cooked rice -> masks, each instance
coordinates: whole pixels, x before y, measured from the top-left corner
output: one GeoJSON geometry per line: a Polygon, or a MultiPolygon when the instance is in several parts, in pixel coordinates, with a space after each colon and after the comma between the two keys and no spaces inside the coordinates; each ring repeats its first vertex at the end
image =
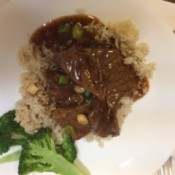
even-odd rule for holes
{"type": "MultiPolygon", "coordinates": [[[[52,111],[55,109],[55,104],[49,104],[48,96],[44,92],[46,85],[43,78],[42,70],[46,69],[52,65],[52,61],[53,53],[49,50],[43,46],[41,51],[34,46],[30,45],[23,48],[19,50],[19,60],[21,65],[27,70],[21,77],[21,86],[20,91],[22,95],[22,99],[16,103],[16,121],[20,123],[24,127],[26,131],[30,133],[34,133],[37,129],[42,128],[48,127],[53,130],[54,136],[57,142],[60,142],[62,133],[62,129],[59,124],[54,121],[51,116],[52,111]],[[33,95],[27,92],[26,89],[32,84],[36,85],[38,89],[37,94],[33,95]]],[[[137,43],[139,37],[139,33],[134,24],[131,23],[131,21],[125,21],[118,24],[113,28],[104,26],[99,26],[92,23],[89,27],[89,31],[98,29],[98,33],[106,40],[113,35],[116,39],[116,47],[120,49],[121,52],[124,57],[124,64],[128,64],[133,65],[137,75],[142,78],[145,77],[149,78],[152,77],[153,70],[155,69],[155,63],[146,63],[145,57],[149,51],[147,44],[143,43],[137,43]]],[[[131,113],[131,106],[133,103],[133,99],[129,97],[124,97],[120,100],[121,108],[117,112],[116,116],[116,120],[118,121],[120,129],[121,129],[125,118],[130,111],[131,113]]],[[[100,137],[96,137],[97,140],[100,140],[100,137]]],[[[95,139],[92,136],[92,134],[90,138],[95,139]]],[[[148,92],[146,88],[145,93],[148,92]]]]}
{"type": "Polygon", "coordinates": [[[62,130],[60,126],[51,118],[51,114],[54,109],[55,111],[55,104],[49,104],[49,99],[47,95],[44,90],[46,86],[45,83],[44,78],[43,80],[42,70],[46,69],[52,64],[48,63],[50,62],[52,58],[52,54],[49,50],[44,47],[42,49],[42,53],[38,50],[36,50],[35,46],[30,45],[26,47],[23,47],[19,52],[19,57],[21,65],[26,69],[27,69],[27,72],[24,72],[21,76],[21,84],[20,91],[23,98],[16,103],[16,116],[15,120],[20,123],[20,125],[24,127],[26,131],[27,132],[33,134],[37,129],[42,128],[51,128],[53,132],[53,136],[58,143],[61,142],[62,134],[62,130]],[[26,90],[31,84],[35,84],[38,88],[37,94],[33,95],[27,92],[26,90]]]}

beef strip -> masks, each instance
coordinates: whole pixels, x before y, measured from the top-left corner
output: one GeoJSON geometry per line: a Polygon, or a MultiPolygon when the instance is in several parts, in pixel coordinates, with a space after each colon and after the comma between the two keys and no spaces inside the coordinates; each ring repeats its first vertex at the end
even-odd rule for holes
{"type": "Polygon", "coordinates": [[[87,30],[89,25],[96,24],[104,25],[96,18],[91,16],[81,15],[74,15],[60,18],[48,23],[37,30],[34,33],[31,38],[30,43],[34,43],[36,46],[40,47],[44,46],[52,50],[55,56],[50,68],[44,72],[44,74],[46,81],[46,92],[49,96],[50,102],[55,104],[57,109],[53,113],[53,117],[61,126],[72,125],[76,130],[76,134],[73,139],[78,139],[92,131],[103,137],[110,135],[119,135],[119,129],[117,121],[115,117],[118,108],[120,108],[120,99],[125,96],[130,96],[135,100],[142,97],[145,93],[145,89],[148,88],[148,83],[147,79],[140,80],[136,75],[132,66],[126,65],[123,62],[123,58],[119,51],[115,46],[114,38],[109,38],[110,42],[101,41],[99,42],[96,31],[90,32],[87,30]],[[72,26],[77,23],[81,23],[83,27],[83,35],[81,40],[75,40],[72,36],[72,32],[70,31],[61,33],[58,31],[59,27],[65,23],[69,23],[72,26]],[[76,93],[74,90],[74,86],[78,84],[94,94],[91,103],[87,103],[85,97],[81,94],[76,93]],[[66,85],[59,85],[57,79],[61,74],[66,74],[71,78],[71,82],[66,85]],[[83,126],[78,123],[76,118],[79,113],[86,114],[89,122],[87,126],[83,126]]]}
{"type": "Polygon", "coordinates": [[[77,119],[77,115],[80,114],[88,114],[90,108],[90,104],[86,103],[88,104],[81,105],[76,107],[58,108],[53,112],[53,117],[60,125],[64,127],[64,126],[69,125],[73,126],[75,130],[75,134],[73,135],[72,135],[75,140],[80,138],[84,136],[90,132],[91,130],[91,126],[89,122],[87,125],[82,125],[78,123],[77,119]]]}
{"type": "Polygon", "coordinates": [[[139,80],[134,71],[132,67],[124,64],[123,62],[123,58],[118,50],[116,49],[105,47],[89,48],[85,48],[74,46],[67,50],[60,53],[56,54],[55,61],[58,67],[61,67],[65,72],[71,79],[91,92],[98,98],[96,100],[95,98],[90,106],[83,106],[70,109],[56,110],[60,112],[54,113],[54,118],[60,123],[65,123],[71,125],[75,127],[77,131],[78,138],[84,134],[89,132],[85,126],[84,131],[87,131],[82,133],[82,126],[76,122],[76,118],[77,114],[82,112],[86,114],[89,120],[88,128],[89,128],[100,136],[105,137],[109,135],[119,135],[119,130],[118,123],[115,116],[117,110],[120,106],[119,101],[124,96],[133,96],[133,93],[137,88],[139,80]],[[63,116],[64,114],[64,120],[60,120],[60,115],[63,116]],[[77,110],[77,108],[80,109],[82,110],[77,110]],[[88,72],[88,75],[85,73],[88,72]]]}
{"type": "Polygon", "coordinates": [[[73,82],[71,82],[67,85],[60,85],[58,82],[58,77],[63,73],[59,74],[61,73],[57,70],[48,70],[42,73],[45,75],[45,76],[47,84],[47,92],[50,98],[51,102],[56,104],[56,106],[63,107],[67,107],[81,105],[83,102],[84,104],[84,96],[81,94],[76,93],[74,90],[75,83],[73,82]]]}
{"type": "Polygon", "coordinates": [[[89,114],[89,120],[92,130],[93,131],[99,135],[99,136],[103,137],[107,137],[109,135],[119,135],[119,132],[120,130],[118,126],[118,122],[115,117],[116,114],[115,113],[112,109],[108,108],[106,101],[104,101],[96,100],[96,102],[95,100],[91,106],[89,114]]]}
{"type": "Polygon", "coordinates": [[[55,59],[57,63],[72,79],[74,81],[82,86],[86,89],[91,92],[101,100],[107,100],[108,107],[112,108],[116,106],[119,100],[124,96],[132,96],[133,92],[137,89],[139,79],[136,75],[134,70],[132,66],[126,65],[123,62],[123,58],[118,50],[106,47],[89,48],[85,48],[73,46],[69,49],[63,52],[56,54],[55,59]]]}
{"type": "Polygon", "coordinates": [[[119,102],[122,97],[127,96],[133,97],[133,93],[137,90],[139,81],[141,81],[137,75],[136,77],[136,73],[131,65],[127,65],[123,63],[123,56],[121,55],[119,50],[115,49],[108,49],[100,48],[99,50],[101,51],[99,57],[100,62],[101,60],[103,78],[104,80],[107,91],[106,98],[107,103],[109,108],[113,109],[113,108],[117,107],[119,102]]]}
{"type": "Polygon", "coordinates": [[[119,129],[117,121],[115,117],[114,111],[108,107],[105,101],[101,101],[97,99],[90,103],[89,103],[75,107],[61,108],[57,108],[53,113],[53,118],[62,126],[70,125],[74,127],[75,130],[75,134],[73,135],[73,139],[78,139],[86,135],[92,131],[99,135],[99,136],[106,137],[109,135],[119,135],[119,129]],[[84,114],[86,115],[88,119],[88,123],[87,125],[83,125],[79,124],[77,120],[77,115],[79,114],[84,114]]]}
{"type": "Polygon", "coordinates": [[[60,67],[64,70],[66,74],[68,74],[73,81],[82,86],[87,90],[91,92],[101,100],[105,100],[106,91],[105,88],[101,70],[101,66],[99,60],[100,59],[93,54],[93,49],[84,50],[83,48],[74,46],[63,52],[60,52],[55,56],[55,60],[60,67]]]}

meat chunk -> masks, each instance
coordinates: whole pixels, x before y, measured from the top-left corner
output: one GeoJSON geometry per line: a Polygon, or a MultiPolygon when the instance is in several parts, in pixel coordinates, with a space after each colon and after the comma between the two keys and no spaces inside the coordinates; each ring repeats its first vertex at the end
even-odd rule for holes
{"type": "Polygon", "coordinates": [[[66,85],[60,85],[58,82],[58,77],[60,76],[60,72],[57,70],[48,70],[44,72],[44,74],[46,79],[47,85],[47,92],[50,98],[50,101],[55,103],[57,106],[62,107],[68,107],[80,105],[84,102],[84,96],[81,94],[76,93],[74,90],[74,86],[75,86],[74,82],[71,82],[65,86],[66,85]]]}
{"type": "Polygon", "coordinates": [[[63,127],[68,125],[73,126],[73,127],[75,130],[75,134],[73,135],[73,139],[78,139],[84,136],[90,132],[91,130],[91,126],[89,122],[87,125],[82,125],[78,123],[77,119],[77,115],[80,114],[88,114],[90,106],[90,104],[85,104],[83,105],[82,105],[75,107],[61,108],[57,108],[53,113],[53,118],[63,127]]]}
{"type": "Polygon", "coordinates": [[[101,61],[102,69],[102,74],[105,86],[107,90],[106,99],[109,108],[114,108],[118,106],[118,103],[122,97],[127,96],[128,96],[132,97],[134,92],[137,90],[139,81],[141,81],[136,75],[136,74],[132,66],[124,64],[123,60],[123,56],[121,55],[119,50],[115,49],[103,49],[105,48],[101,49],[101,54],[99,60],[101,61]]]}
{"type": "Polygon", "coordinates": [[[117,120],[116,120],[114,111],[111,109],[109,109],[105,101],[95,100],[94,102],[75,107],[65,108],[59,108],[54,111],[53,114],[54,119],[62,126],[71,125],[75,130],[75,134],[73,135],[73,139],[78,139],[86,135],[91,131],[97,133],[99,136],[106,137],[109,135],[119,135],[119,129],[117,120]],[[88,119],[88,123],[86,125],[82,125],[78,123],[77,118],[78,114],[84,114],[86,115],[88,119]]]}
{"type": "Polygon", "coordinates": [[[102,137],[106,137],[110,135],[119,135],[119,132],[120,130],[118,126],[118,122],[115,116],[117,116],[116,115],[115,111],[109,108],[106,102],[107,101],[103,101],[97,100],[91,106],[90,112],[89,115],[89,121],[93,131],[98,134],[98,135],[102,137]]]}
{"type": "Polygon", "coordinates": [[[60,52],[56,55],[55,59],[58,65],[59,66],[64,70],[66,74],[68,74],[73,81],[82,86],[86,89],[91,92],[101,100],[105,100],[105,98],[106,92],[102,75],[101,64],[100,66],[99,58],[95,55],[93,54],[93,50],[92,48],[88,49],[84,49],[80,47],[72,47],[66,51],[60,52]]]}
{"type": "Polygon", "coordinates": [[[57,63],[72,79],[74,81],[82,86],[91,92],[101,100],[107,100],[108,107],[112,108],[117,105],[118,101],[124,96],[131,96],[138,87],[138,82],[140,81],[136,75],[132,66],[126,65],[123,62],[123,58],[118,50],[116,49],[106,47],[88,48],[76,47],[74,46],[67,50],[56,55],[55,59],[57,63]]]}
{"type": "MultiPolygon", "coordinates": [[[[124,64],[122,55],[116,45],[115,41],[117,38],[111,35],[111,31],[101,21],[94,17],[83,15],[75,15],[73,16],[63,17],[48,23],[47,25],[38,29],[32,37],[30,42],[35,44],[41,51],[43,58],[42,62],[48,57],[46,61],[49,65],[46,69],[42,67],[43,74],[45,79],[45,92],[48,96],[48,103],[55,105],[56,110],[52,112],[51,117],[62,126],[70,125],[74,127],[75,131],[74,139],[78,139],[84,136],[90,132],[94,132],[98,135],[105,137],[109,135],[119,135],[120,131],[116,115],[117,111],[121,106],[120,101],[123,97],[128,96],[136,100],[142,97],[145,93],[148,87],[148,82],[146,78],[140,79],[135,72],[133,66],[124,64]],[[77,23],[81,25],[80,37],[73,37],[72,35],[74,27],[77,23]],[[79,114],[83,114],[88,118],[83,126],[78,122],[77,117],[79,114]],[[62,76],[67,77],[70,81],[69,83],[59,84],[57,78],[62,76]],[[44,48],[49,48],[46,52],[44,48]]],[[[33,95],[36,93],[30,93],[33,95]]]]}
{"type": "MultiPolygon", "coordinates": [[[[78,139],[82,137],[92,131],[103,137],[110,135],[119,135],[120,131],[116,117],[117,110],[120,106],[119,102],[122,97],[127,96],[133,96],[134,92],[138,89],[139,79],[136,75],[134,70],[131,66],[123,64],[123,58],[119,51],[115,48],[106,47],[86,48],[77,46],[73,46],[67,50],[57,53],[55,57],[55,64],[64,71],[63,72],[69,76],[73,82],[78,84],[95,95],[95,97],[90,104],[82,104],[78,103],[73,107],[69,104],[66,108],[62,108],[61,109],[59,105],[58,108],[53,114],[54,119],[63,126],[70,125],[74,127],[76,131],[76,136],[75,134],[74,139],[78,139]],[[76,118],[78,114],[86,114],[89,122],[86,126],[83,126],[78,123],[76,118]]],[[[68,86],[68,90],[64,92],[58,88],[58,91],[61,91],[58,96],[58,99],[63,97],[62,101],[66,102],[71,91],[72,86],[68,86]]],[[[71,93],[71,99],[74,93],[71,93]]]]}

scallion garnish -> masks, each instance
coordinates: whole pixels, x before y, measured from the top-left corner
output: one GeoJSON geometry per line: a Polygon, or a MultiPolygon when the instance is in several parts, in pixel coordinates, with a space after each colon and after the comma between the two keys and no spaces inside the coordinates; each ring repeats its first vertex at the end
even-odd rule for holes
{"type": "Polygon", "coordinates": [[[69,83],[70,79],[67,75],[61,75],[60,77],[59,75],[58,82],[59,84],[63,85],[67,85],[69,83]]]}
{"type": "Polygon", "coordinates": [[[90,98],[92,95],[92,93],[86,90],[83,94],[86,98],[90,98]]]}
{"type": "Polygon", "coordinates": [[[71,136],[75,135],[75,131],[74,127],[70,125],[66,125],[64,128],[65,133],[66,133],[71,136]]]}
{"type": "Polygon", "coordinates": [[[65,24],[61,24],[58,29],[58,33],[69,33],[71,28],[71,24],[67,23],[63,23],[65,24]]]}
{"type": "Polygon", "coordinates": [[[82,38],[83,32],[83,28],[81,24],[79,23],[77,23],[73,25],[72,30],[72,37],[77,40],[80,40],[82,38]]]}

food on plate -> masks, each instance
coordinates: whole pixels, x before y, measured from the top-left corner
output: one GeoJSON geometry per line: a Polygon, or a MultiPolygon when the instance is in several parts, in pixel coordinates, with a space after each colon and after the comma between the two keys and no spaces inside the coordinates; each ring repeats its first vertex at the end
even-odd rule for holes
{"type": "Polygon", "coordinates": [[[11,146],[21,145],[25,142],[29,135],[29,134],[24,131],[24,128],[19,125],[20,124],[14,121],[15,115],[15,110],[11,110],[0,117],[0,155],[6,152],[10,149],[11,146]]]}
{"type": "Polygon", "coordinates": [[[26,133],[22,127],[14,120],[15,114],[15,110],[11,110],[0,117],[0,155],[7,152],[13,146],[22,146],[22,150],[18,150],[1,157],[0,158],[0,164],[11,162],[19,160],[18,171],[19,175],[26,175],[32,172],[53,172],[59,174],[68,175],[72,174],[73,175],[89,175],[88,171],[86,172],[80,168],[82,166],[75,166],[74,162],[77,156],[77,151],[75,145],[75,143],[70,134],[70,128],[64,128],[62,144],[58,144],[54,141],[52,137],[52,133],[51,129],[41,129],[37,131],[32,135],[26,133]]]}
{"type": "Polygon", "coordinates": [[[57,174],[68,175],[89,175],[80,169],[75,166],[72,162],[75,158],[75,154],[74,143],[66,132],[63,136],[64,139],[62,144],[59,150],[57,149],[54,141],[52,137],[51,138],[52,131],[49,129],[42,129],[33,135],[24,143],[19,162],[19,166],[18,171],[19,175],[26,175],[30,173],[31,172],[53,172],[57,174]],[[62,156],[65,152],[66,156],[62,156]],[[60,151],[62,152],[60,155],[60,151]]]}
{"type": "Polygon", "coordinates": [[[84,15],[80,15],[64,16],[44,24],[33,33],[27,46],[20,49],[19,54],[19,60],[25,71],[21,76],[21,85],[20,90],[22,97],[16,104],[15,110],[10,111],[4,114],[0,119],[0,154],[7,152],[14,145],[22,145],[22,150],[3,157],[0,161],[2,163],[19,159],[19,165],[18,169],[19,175],[24,175],[34,171],[39,172],[48,172],[61,173],[65,175],[71,174],[82,175],[89,174],[89,172],[84,172],[73,164],[77,157],[77,150],[75,146],[75,141],[90,134],[102,138],[119,135],[125,118],[131,110],[131,105],[137,100],[141,98],[148,92],[149,86],[149,78],[151,78],[155,65],[154,63],[147,63],[145,58],[149,51],[148,46],[144,43],[138,43],[139,33],[131,21],[126,21],[113,25],[106,25],[94,16],[84,15]]]}
{"type": "Polygon", "coordinates": [[[101,137],[114,136],[119,135],[124,119],[129,111],[133,102],[142,97],[147,93],[149,86],[149,79],[152,75],[154,68],[154,63],[146,63],[145,57],[148,53],[148,46],[144,43],[137,43],[139,32],[130,21],[125,21],[114,26],[107,26],[95,17],[86,15],[73,15],[59,18],[45,24],[33,33],[27,46],[22,48],[19,53],[19,58],[21,65],[25,68],[26,72],[21,75],[21,89],[22,99],[16,103],[16,116],[15,120],[23,126],[28,133],[32,133],[41,128],[52,128],[54,139],[60,142],[62,134],[62,128],[72,126],[72,138],[76,140],[81,138],[91,133],[101,137]]]}

